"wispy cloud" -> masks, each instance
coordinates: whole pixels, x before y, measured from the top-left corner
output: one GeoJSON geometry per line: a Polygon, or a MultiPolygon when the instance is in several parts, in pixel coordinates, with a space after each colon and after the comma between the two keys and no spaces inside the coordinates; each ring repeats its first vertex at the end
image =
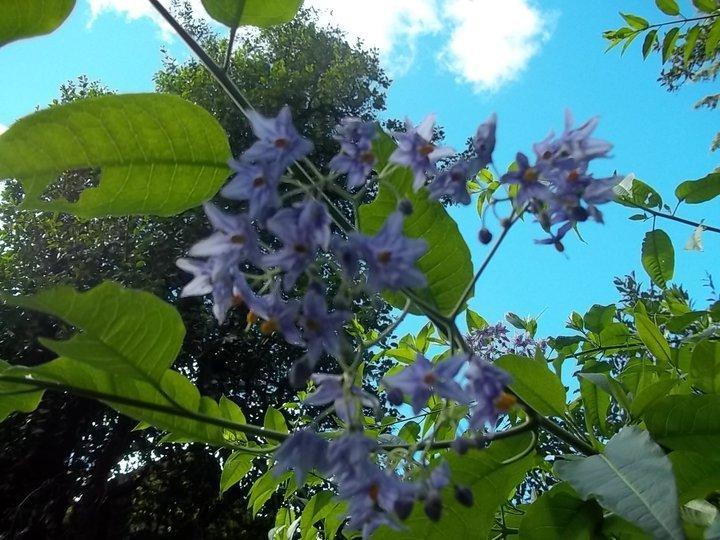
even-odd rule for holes
{"type": "Polygon", "coordinates": [[[360,39],[368,46],[379,50],[383,63],[395,75],[401,74],[409,68],[415,57],[419,39],[424,35],[436,33],[443,29],[443,23],[438,17],[439,5],[437,0],[367,0],[359,2],[355,1],[319,0],[306,0],[305,5],[316,8],[320,12],[321,21],[336,25],[345,30],[351,39],[360,39]]]}
{"type": "Polygon", "coordinates": [[[495,90],[504,84],[517,78],[549,37],[555,15],[543,13],[526,0],[446,0],[444,10],[450,39],[437,58],[460,80],[471,84],[476,91],[495,90]]]}
{"type": "MultiPolygon", "coordinates": [[[[360,2],[347,0],[306,0],[304,5],[318,9],[322,22],[336,25],[345,30],[351,39],[361,39],[367,46],[378,49],[384,66],[396,77],[406,72],[416,58],[424,53],[422,39],[430,34],[446,43],[433,58],[457,77],[458,81],[468,84],[476,91],[492,91],[517,78],[550,36],[555,16],[540,10],[532,0],[365,0],[360,2]]],[[[87,0],[91,10],[91,23],[104,13],[112,11],[121,13],[131,20],[149,18],[158,24],[162,39],[168,40],[172,35],[168,26],[159,17],[146,0],[87,0]]],[[[198,13],[203,13],[201,0],[191,0],[198,13]]]]}

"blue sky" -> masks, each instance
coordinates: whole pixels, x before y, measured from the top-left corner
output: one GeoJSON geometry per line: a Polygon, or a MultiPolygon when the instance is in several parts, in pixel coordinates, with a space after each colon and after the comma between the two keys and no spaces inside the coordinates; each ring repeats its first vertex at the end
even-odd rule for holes
{"type": "MultiPolygon", "coordinates": [[[[635,0],[588,2],[507,0],[373,0],[361,3],[309,0],[317,7],[335,6],[333,20],[380,49],[394,80],[389,96],[387,116],[412,118],[417,121],[432,111],[446,130],[448,143],[460,149],[479,123],[494,111],[499,114],[497,162],[503,168],[518,150],[530,151],[532,142],[543,138],[550,129],[562,130],[564,109],[570,106],[579,122],[597,113],[602,119],[598,135],[615,143],[612,159],[597,164],[594,170],[599,177],[617,171],[635,174],[658,189],[668,202],[674,204],[673,187],[682,180],[699,178],[718,166],[720,155],[708,152],[709,142],[720,127],[718,112],[694,111],[691,105],[711,88],[696,85],[668,95],[656,82],[660,67],[657,57],[642,62],[638,43],[621,59],[616,51],[605,54],[601,31],[619,26],[619,9],[660,20],[650,1],[635,0]],[[381,7],[387,24],[374,22],[381,7]]],[[[0,124],[7,125],[57,96],[59,85],[83,73],[120,92],[152,91],[154,72],[160,67],[163,45],[179,58],[186,56],[185,48],[147,15],[147,3],[141,0],[78,0],[78,7],[63,27],[51,36],[18,42],[0,49],[0,69],[5,83],[0,86],[0,124]]],[[[570,238],[565,254],[531,242],[540,235],[537,225],[530,222],[518,225],[480,283],[471,306],[493,322],[510,310],[522,315],[540,315],[540,333],[559,333],[570,310],[584,311],[594,303],[608,303],[616,299],[612,278],[634,270],[646,281],[640,265],[640,244],[651,224],[627,221],[633,211],[614,205],[605,209],[606,225],[586,224],[581,228],[587,244],[570,238]]],[[[686,285],[700,301],[707,296],[700,284],[708,270],[720,281],[720,235],[704,234],[704,253],[682,250],[691,228],[667,222],[657,224],[668,232],[676,245],[676,280],[686,285]]],[[[487,249],[476,241],[479,221],[473,207],[452,210],[470,245],[477,265],[487,249]]],[[[678,215],[720,223],[720,200],[698,207],[683,205],[678,215]]]]}

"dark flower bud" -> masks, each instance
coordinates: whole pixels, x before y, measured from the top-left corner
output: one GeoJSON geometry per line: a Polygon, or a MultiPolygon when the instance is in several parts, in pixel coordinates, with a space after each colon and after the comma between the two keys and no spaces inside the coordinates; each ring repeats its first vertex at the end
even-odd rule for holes
{"type": "Polygon", "coordinates": [[[455,496],[458,502],[464,506],[469,507],[473,505],[474,501],[474,497],[472,491],[468,488],[464,486],[455,486],[455,496]]]}
{"type": "Polygon", "coordinates": [[[588,219],[589,215],[587,210],[581,206],[578,206],[572,209],[572,216],[575,221],[582,222],[586,221],[588,219]]]}
{"type": "Polygon", "coordinates": [[[406,499],[404,500],[398,500],[394,506],[394,510],[397,516],[402,520],[406,520],[410,515],[412,511],[414,503],[414,499],[406,499]]]}
{"type": "Polygon", "coordinates": [[[442,515],[442,501],[440,496],[437,491],[431,491],[427,496],[425,501],[424,510],[429,519],[436,522],[439,521],[442,515]]]}
{"type": "Polygon", "coordinates": [[[554,243],[554,245],[555,249],[559,252],[564,252],[565,249],[563,244],[559,240],[554,243]]]}
{"type": "Polygon", "coordinates": [[[402,199],[398,204],[398,209],[403,215],[408,216],[412,214],[414,210],[411,202],[407,199],[402,199]]]}
{"type": "Polygon", "coordinates": [[[491,241],[493,236],[491,232],[486,228],[483,227],[479,232],[479,239],[482,244],[489,244],[491,241]]]}
{"type": "Polygon", "coordinates": [[[392,405],[397,406],[401,405],[404,401],[404,397],[402,391],[397,388],[392,388],[387,391],[387,396],[388,400],[392,405]]]}
{"type": "Polygon", "coordinates": [[[500,223],[503,228],[508,228],[511,224],[512,223],[510,219],[506,218],[503,218],[500,223]]]}

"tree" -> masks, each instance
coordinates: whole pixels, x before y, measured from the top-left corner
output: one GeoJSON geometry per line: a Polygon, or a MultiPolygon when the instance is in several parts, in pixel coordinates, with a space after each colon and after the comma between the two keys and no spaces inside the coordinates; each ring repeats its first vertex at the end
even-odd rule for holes
{"type": "MultiPolygon", "coordinates": [[[[131,431],[136,424],[86,400],[49,396],[35,413],[27,418],[16,416],[0,428],[3,470],[8,472],[0,484],[1,528],[20,538],[43,536],[101,537],[151,535],[157,537],[189,534],[215,537],[260,536],[271,526],[262,520],[254,522],[246,516],[246,491],[236,488],[218,500],[219,457],[198,446],[187,451],[171,446],[158,446],[156,433],[131,431]],[[175,512],[154,512],[160,506],[177,508],[175,512]],[[126,474],[120,464],[130,460],[131,466],[126,474]],[[181,501],[177,493],[188,493],[181,501]]],[[[6,184],[0,209],[3,222],[0,290],[29,293],[52,284],[68,283],[82,290],[109,278],[131,287],[148,290],[178,305],[189,331],[179,363],[205,393],[217,397],[242,391],[246,418],[259,423],[268,405],[280,406],[295,394],[287,383],[286,372],[298,352],[280,340],[238,330],[247,313],[238,310],[227,325],[217,328],[205,302],[192,299],[178,301],[177,291],[189,279],[173,265],[185,248],[207,233],[206,217],[197,209],[169,219],[138,217],[80,220],[66,214],[29,213],[16,209],[23,192],[17,183],[6,184]]],[[[290,101],[301,125],[306,125],[317,143],[315,159],[326,163],[335,152],[331,136],[335,121],[348,114],[372,119],[384,106],[384,92],[389,83],[373,53],[347,43],[338,29],[320,27],[313,12],[305,12],[293,22],[242,38],[230,63],[233,76],[240,80],[265,82],[247,89],[257,106],[271,111],[290,101]],[[282,62],[294,50],[292,62],[282,62]]],[[[213,113],[228,131],[235,156],[252,140],[247,123],[196,62],[179,63],[167,56],[164,69],[156,75],[157,91],[175,93],[202,105],[213,113]]],[[[37,336],[61,336],[65,330],[56,324],[12,308],[2,307],[0,313],[5,331],[0,339],[0,357],[31,366],[52,358],[36,341],[37,336]]],[[[98,182],[92,170],[66,175],[50,195],[76,200],[81,190],[98,182]]],[[[63,86],[56,106],[110,92],[101,85],[83,78],[63,86]]],[[[376,302],[356,305],[361,321],[368,328],[383,328],[387,307],[376,302]]],[[[225,43],[185,9],[185,17],[208,47],[220,54],[225,43]]]]}

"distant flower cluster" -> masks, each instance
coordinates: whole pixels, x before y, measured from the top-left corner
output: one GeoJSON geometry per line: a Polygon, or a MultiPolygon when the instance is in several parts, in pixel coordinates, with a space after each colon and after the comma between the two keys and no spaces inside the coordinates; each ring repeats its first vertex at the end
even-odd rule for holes
{"type": "Polygon", "coordinates": [[[500,323],[471,331],[465,339],[474,354],[489,361],[494,361],[506,354],[512,354],[529,357],[534,357],[538,349],[544,350],[547,344],[544,340],[535,340],[526,332],[518,333],[512,336],[506,326],[500,323]]]}

